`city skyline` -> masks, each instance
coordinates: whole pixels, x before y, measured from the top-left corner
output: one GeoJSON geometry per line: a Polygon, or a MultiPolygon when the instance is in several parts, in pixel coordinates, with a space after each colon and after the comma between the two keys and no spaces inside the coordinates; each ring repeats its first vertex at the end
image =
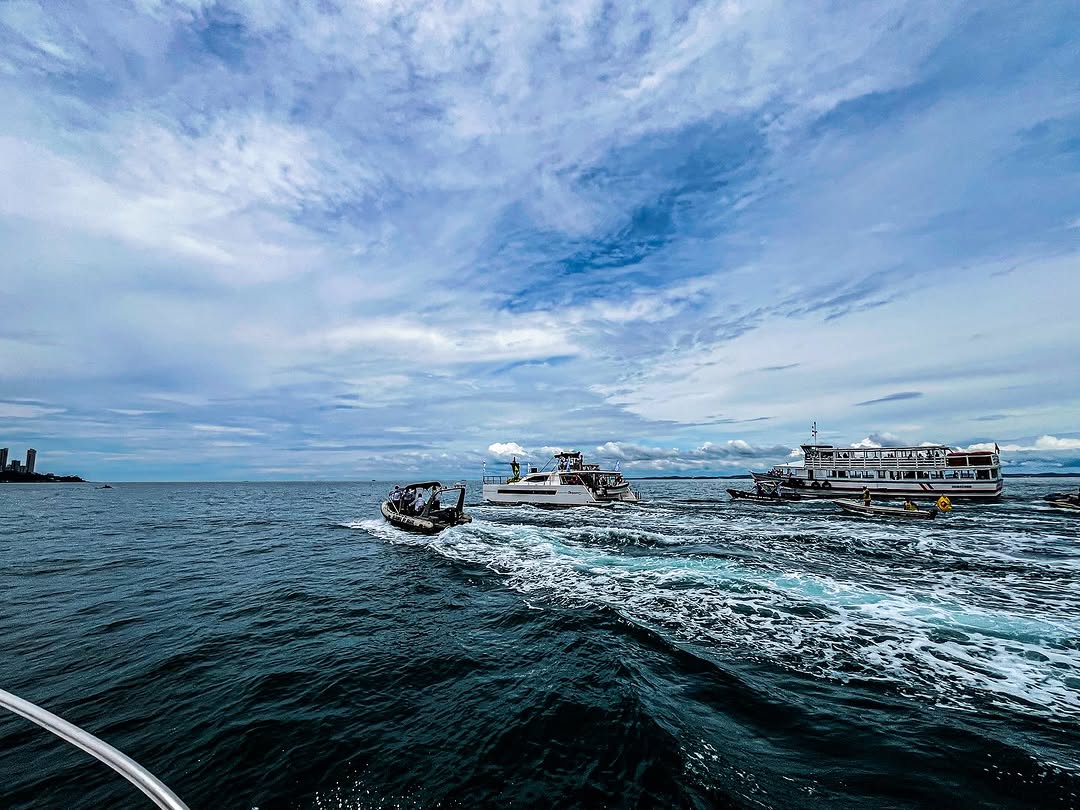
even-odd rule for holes
{"type": "Polygon", "coordinates": [[[0,450],[0,472],[12,471],[13,472],[21,472],[31,474],[35,473],[36,469],[37,451],[33,448],[28,448],[25,455],[25,460],[12,458],[9,461],[10,451],[10,447],[2,447],[0,450]]]}
{"type": "Polygon", "coordinates": [[[1076,4],[893,2],[864,6],[625,3],[449,5],[426,3],[275,4],[254,0],[69,3],[61,15],[42,2],[0,3],[0,174],[0,230],[6,310],[0,322],[0,433],[48,450],[50,465],[98,480],[478,477],[481,466],[571,448],[620,465],[627,474],[735,474],[785,461],[818,421],[820,439],[834,444],[939,442],[962,448],[998,442],[1006,472],[1080,470],[1080,331],[1074,311],[1080,292],[1079,56],[1068,34],[1080,25],[1076,4]]]}

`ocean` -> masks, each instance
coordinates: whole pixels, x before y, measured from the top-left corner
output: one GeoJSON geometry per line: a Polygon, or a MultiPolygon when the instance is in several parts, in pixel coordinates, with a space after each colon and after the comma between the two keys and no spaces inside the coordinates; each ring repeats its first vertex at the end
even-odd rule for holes
{"type": "MultiPolygon", "coordinates": [[[[902,524],[843,515],[828,503],[769,506],[731,502],[723,489],[746,481],[637,481],[641,505],[556,511],[481,505],[479,484],[469,483],[470,524],[431,538],[401,533],[383,523],[377,507],[389,483],[259,483],[0,486],[0,686],[65,717],[121,749],[169,785],[193,809],[571,807],[753,808],[1080,807],[1080,519],[1041,504],[1043,493],[1076,488],[1080,479],[1010,479],[1000,504],[960,503],[943,519],[902,524]]],[[[0,808],[147,808],[151,802],[108,768],[23,719],[0,713],[0,808]]]]}

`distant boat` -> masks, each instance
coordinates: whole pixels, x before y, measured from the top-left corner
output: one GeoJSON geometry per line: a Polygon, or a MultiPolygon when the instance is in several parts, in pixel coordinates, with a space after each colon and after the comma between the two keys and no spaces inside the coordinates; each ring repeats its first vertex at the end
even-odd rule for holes
{"type": "Polygon", "coordinates": [[[911,510],[900,507],[873,505],[866,505],[858,501],[843,499],[837,499],[832,501],[843,510],[849,513],[867,516],[876,516],[906,519],[934,519],[938,512],[937,507],[926,510],[916,509],[911,510]]]}
{"type": "Polygon", "coordinates": [[[449,527],[469,523],[473,519],[464,512],[465,487],[463,483],[444,486],[436,481],[407,484],[401,491],[401,496],[397,499],[389,498],[381,503],[381,512],[386,521],[403,530],[428,534],[435,534],[449,527]],[[422,508],[417,512],[409,507],[421,493],[424,499],[422,508]]]}
{"type": "Polygon", "coordinates": [[[113,488],[111,485],[107,484],[104,485],[97,488],[100,489],[109,489],[113,488]]]}
{"type": "Polygon", "coordinates": [[[597,464],[587,464],[579,451],[556,453],[543,469],[532,468],[524,477],[519,477],[515,466],[513,476],[483,476],[483,495],[486,502],[510,506],[523,504],[553,507],[591,506],[605,507],[617,502],[637,503],[639,498],[619,470],[604,470],[597,464]]]}

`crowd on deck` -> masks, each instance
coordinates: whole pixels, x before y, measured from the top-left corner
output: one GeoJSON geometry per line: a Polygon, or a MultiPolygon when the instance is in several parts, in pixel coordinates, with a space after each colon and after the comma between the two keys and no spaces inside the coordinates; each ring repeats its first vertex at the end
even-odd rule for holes
{"type": "MultiPolygon", "coordinates": [[[[422,515],[428,502],[424,491],[420,488],[403,489],[396,484],[389,494],[389,500],[396,510],[402,514],[416,516],[422,515]]],[[[430,501],[431,512],[439,509],[438,493],[432,493],[430,501]]]]}

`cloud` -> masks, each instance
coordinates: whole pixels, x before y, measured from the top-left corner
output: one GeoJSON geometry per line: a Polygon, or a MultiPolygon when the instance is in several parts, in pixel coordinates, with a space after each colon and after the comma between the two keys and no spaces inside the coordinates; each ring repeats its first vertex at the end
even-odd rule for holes
{"type": "Polygon", "coordinates": [[[855,407],[860,407],[865,406],[896,401],[900,401],[921,398],[924,393],[917,391],[904,391],[891,394],[878,398],[855,403],[855,407]]]}
{"type": "Polygon", "coordinates": [[[900,437],[888,432],[882,433],[874,433],[851,445],[852,447],[871,448],[911,446],[910,444],[900,437]]]}
{"type": "Polygon", "coordinates": [[[492,443],[488,448],[488,454],[498,459],[506,461],[516,456],[523,458],[530,458],[531,454],[524,448],[520,445],[514,442],[492,443]]]}
{"type": "MultiPolygon", "coordinates": [[[[1038,437],[1028,444],[1012,443],[1005,443],[998,447],[1001,453],[1025,453],[1038,451],[1059,452],[1073,452],[1080,451],[1080,438],[1061,438],[1050,435],[1044,435],[1038,437]]],[[[961,449],[968,452],[987,451],[995,451],[995,442],[978,442],[961,449]]]]}
{"type": "Polygon", "coordinates": [[[669,448],[659,448],[620,442],[608,442],[596,448],[597,454],[603,457],[619,459],[627,468],[654,470],[707,469],[718,466],[725,467],[736,467],[745,465],[754,460],[770,460],[784,458],[790,454],[791,448],[777,445],[765,447],[755,446],[743,440],[729,440],[722,444],[706,442],[696,448],[683,450],[677,447],[669,448]]]}
{"type": "Polygon", "coordinates": [[[221,434],[232,434],[250,436],[262,436],[266,434],[261,431],[244,427],[206,424],[192,424],[192,430],[202,433],[221,434]]]}
{"type": "Polygon", "coordinates": [[[63,408],[46,407],[41,405],[23,403],[25,402],[0,401],[0,418],[28,419],[44,417],[65,412],[63,408]]]}

